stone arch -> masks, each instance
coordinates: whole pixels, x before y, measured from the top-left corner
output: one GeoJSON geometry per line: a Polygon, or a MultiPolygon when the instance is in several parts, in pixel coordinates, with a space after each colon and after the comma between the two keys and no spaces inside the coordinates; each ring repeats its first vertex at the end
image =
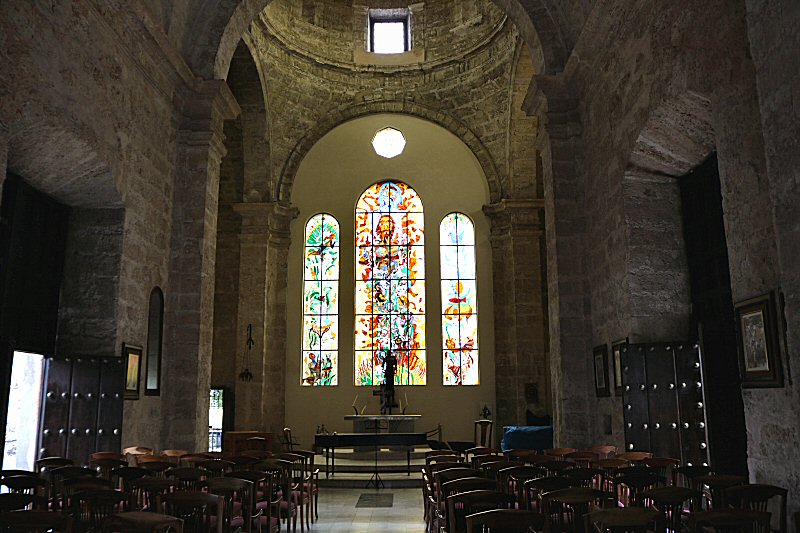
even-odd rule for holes
{"type": "Polygon", "coordinates": [[[452,116],[410,101],[384,102],[370,102],[342,108],[328,116],[328,120],[306,135],[295,145],[282,170],[277,182],[275,196],[279,202],[290,202],[293,180],[302,160],[315,143],[331,130],[344,122],[367,115],[379,113],[396,113],[410,115],[430,121],[448,130],[465,143],[477,158],[487,180],[491,202],[495,202],[502,198],[503,192],[498,173],[491,155],[474,132],[452,116]]]}
{"type": "MultiPolygon", "coordinates": [[[[183,44],[184,56],[195,74],[205,78],[225,79],[227,75],[231,59],[239,41],[249,25],[272,0],[199,0],[193,19],[189,25],[194,31],[188,32],[183,44]]],[[[567,53],[562,30],[552,14],[558,11],[551,4],[553,0],[493,0],[509,17],[516,26],[531,52],[537,72],[550,74],[561,71],[566,61],[567,53]]]]}

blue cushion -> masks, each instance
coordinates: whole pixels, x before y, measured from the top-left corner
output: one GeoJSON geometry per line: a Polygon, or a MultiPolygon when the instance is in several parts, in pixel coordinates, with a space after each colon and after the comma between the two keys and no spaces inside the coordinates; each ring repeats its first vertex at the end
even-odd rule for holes
{"type": "Polygon", "coordinates": [[[540,451],[553,447],[553,425],[547,426],[505,426],[501,446],[503,451],[514,449],[532,449],[540,451]]]}

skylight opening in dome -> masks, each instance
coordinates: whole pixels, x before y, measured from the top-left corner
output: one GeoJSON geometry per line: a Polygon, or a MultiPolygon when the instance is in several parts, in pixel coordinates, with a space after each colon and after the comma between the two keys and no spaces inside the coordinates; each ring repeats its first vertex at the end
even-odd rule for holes
{"type": "Polygon", "coordinates": [[[387,159],[395,157],[399,155],[403,152],[406,141],[401,131],[391,127],[387,127],[378,131],[373,138],[372,143],[374,149],[377,154],[387,159]]]}
{"type": "Polygon", "coordinates": [[[402,53],[408,50],[407,45],[407,21],[373,21],[372,26],[372,52],[380,54],[389,54],[402,53]]]}

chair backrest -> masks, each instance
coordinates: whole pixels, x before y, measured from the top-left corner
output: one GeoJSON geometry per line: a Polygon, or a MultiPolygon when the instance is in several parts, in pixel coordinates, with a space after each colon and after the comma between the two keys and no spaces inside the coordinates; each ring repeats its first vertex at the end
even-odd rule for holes
{"type": "Polygon", "coordinates": [[[201,489],[201,483],[209,477],[209,471],[198,467],[178,467],[169,469],[164,472],[165,478],[171,478],[175,480],[176,487],[180,490],[196,491],[201,489]]]}
{"type": "Polygon", "coordinates": [[[625,507],[621,508],[602,509],[584,515],[585,524],[584,525],[585,531],[593,531],[617,533],[645,533],[649,531],[657,531],[656,524],[661,515],[657,510],[638,507],[625,507]]]}
{"type": "MultiPolygon", "coordinates": [[[[274,475],[269,472],[265,472],[240,470],[227,473],[226,477],[242,479],[249,481],[253,484],[253,504],[251,516],[255,517],[258,513],[255,504],[258,493],[261,493],[263,501],[272,501],[272,495],[274,491],[274,475]]],[[[262,521],[268,524],[273,524],[271,519],[273,510],[273,505],[265,505],[263,511],[265,517],[262,521]]]]}
{"type": "Polygon", "coordinates": [[[176,464],[180,463],[180,458],[184,455],[188,455],[190,451],[178,449],[167,449],[161,451],[160,455],[167,458],[167,460],[176,464]]]}
{"type": "Polygon", "coordinates": [[[154,472],[138,467],[125,466],[120,468],[115,469],[110,472],[110,478],[115,487],[117,487],[126,492],[132,492],[131,485],[130,485],[132,481],[148,476],[153,476],[154,472]]]}
{"type": "Polygon", "coordinates": [[[46,457],[40,459],[35,462],[36,472],[41,473],[46,470],[51,470],[57,468],[74,465],[74,461],[70,459],[61,457],[46,457]]]}
{"type": "Polygon", "coordinates": [[[74,520],[68,515],[45,510],[30,510],[26,511],[4,512],[0,513],[0,524],[3,524],[4,531],[13,532],[22,532],[26,533],[39,532],[43,533],[54,530],[63,533],[72,533],[74,520]]]}
{"type": "Polygon", "coordinates": [[[641,493],[646,490],[651,489],[664,484],[664,478],[655,471],[644,470],[642,471],[629,471],[630,469],[620,469],[613,481],[616,495],[626,506],[631,505],[638,505],[645,504],[641,499],[641,493]]]}
{"type": "Polygon", "coordinates": [[[49,484],[46,480],[34,475],[14,476],[5,477],[0,479],[0,486],[6,486],[11,493],[30,494],[46,497],[48,497],[48,492],[49,484]]]}
{"type": "Polygon", "coordinates": [[[517,496],[521,491],[522,484],[529,479],[534,479],[546,476],[546,470],[538,467],[526,465],[511,466],[498,470],[498,483],[501,491],[517,496]]]}
{"type": "Polygon", "coordinates": [[[441,501],[446,501],[447,497],[458,493],[476,490],[497,490],[496,482],[482,477],[474,477],[472,478],[463,478],[450,481],[442,484],[440,488],[441,501]]]}
{"type": "Polygon", "coordinates": [[[674,531],[681,531],[683,528],[684,509],[688,509],[692,511],[699,509],[699,505],[701,498],[700,492],[686,487],[680,487],[672,485],[664,487],[658,487],[646,490],[641,493],[643,500],[650,501],[652,507],[660,512],[662,516],[662,522],[666,525],[667,529],[674,531]]]}
{"type": "Polygon", "coordinates": [[[770,513],[761,511],[755,511],[743,509],[730,509],[710,510],[689,513],[688,519],[689,531],[699,533],[710,527],[717,533],[752,533],[756,531],[768,530],[770,522],[770,513]]]}
{"type": "Polygon", "coordinates": [[[567,455],[579,451],[575,448],[561,447],[559,448],[552,448],[543,450],[543,454],[557,458],[563,460],[567,455]]]}
{"type": "Polygon", "coordinates": [[[297,443],[292,436],[292,429],[286,426],[283,430],[283,444],[285,448],[285,451],[289,452],[293,451],[294,447],[297,443]]]}
{"type": "Polygon", "coordinates": [[[590,451],[583,451],[578,451],[567,453],[564,457],[569,460],[574,462],[580,466],[586,467],[590,466],[591,462],[600,458],[597,453],[590,451]]]}
{"type": "Polygon", "coordinates": [[[110,457],[99,457],[90,459],[90,465],[96,469],[101,477],[106,479],[110,479],[111,471],[118,468],[126,467],[128,463],[126,460],[110,457]]]}
{"type": "Polygon", "coordinates": [[[600,459],[604,459],[614,455],[617,453],[617,447],[612,445],[598,445],[584,449],[587,451],[597,454],[600,459]]]}
{"type": "Polygon", "coordinates": [[[114,459],[126,461],[126,455],[118,452],[106,451],[98,451],[90,454],[90,461],[97,459],[114,459]]]}
{"type": "Polygon", "coordinates": [[[703,476],[697,476],[694,481],[699,483],[701,487],[705,487],[703,491],[706,500],[706,509],[724,509],[728,506],[725,497],[726,493],[725,490],[732,487],[747,483],[747,479],[743,476],[723,474],[711,474],[703,476]]]}
{"type": "Polygon", "coordinates": [[[131,494],[109,489],[107,490],[87,490],[78,492],[72,495],[71,502],[72,514],[86,531],[99,531],[103,521],[107,517],[132,508],[132,498],[131,494]]]}
{"type": "Polygon", "coordinates": [[[551,491],[569,488],[574,485],[574,481],[565,477],[544,477],[527,480],[523,484],[523,496],[524,508],[531,510],[542,511],[541,501],[542,495],[551,491]]]}
{"type": "MultiPolygon", "coordinates": [[[[44,497],[36,494],[16,493],[2,493],[0,496],[0,513],[5,512],[38,509],[47,510],[48,500],[44,497]]],[[[4,523],[0,520],[0,524],[4,523]]]]}
{"type": "Polygon", "coordinates": [[[583,533],[585,524],[583,519],[583,515],[598,509],[602,507],[607,496],[605,492],[595,489],[579,487],[573,487],[544,493],[541,498],[543,513],[551,519],[552,523],[551,529],[568,533],[583,533]]]}
{"type": "Polygon", "coordinates": [[[185,491],[163,494],[160,498],[161,513],[180,518],[184,521],[184,531],[199,533],[223,533],[223,519],[224,497],[199,491],[185,491]]]}
{"type": "Polygon", "coordinates": [[[545,518],[539,513],[531,511],[512,509],[497,509],[466,515],[466,533],[479,533],[488,531],[490,533],[526,533],[530,531],[543,531],[545,526],[545,518]]]}
{"type": "Polygon", "coordinates": [[[160,496],[173,492],[176,485],[176,480],[172,479],[165,479],[149,476],[133,480],[130,483],[131,490],[134,500],[134,504],[137,509],[153,511],[159,508],[158,500],[160,496]]]}
{"type": "Polygon", "coordinates": [[[605,472],[601,469],[585,467],[576,467],[578,468],[566,469],[560,474],[575,481],[576,485],[582,487],[602,489],[605,472]]]}
{"type": "Polygon", "coordinates": [[[226,473],[232,471],[237,466],[233,462],[222,459],[209,459],[195,463],[196,467],[204,469],[209,472],[209,477],[221,477],[226,473]]]}
{"type": "Polygon", "coordinates": [[[686,487],[697,490],[701,490],[701,483],[696,480],[700,477],[711,474],[712,470],[709,466],[699,465],[694,465],[690,466],[683,466],[675,467],[672,472],[673,478],[673,485],[686,487]]]}
{"type": "Polygon", "coordinates": [[[771,512],[772,517],[777,516],[779,533],[787,533],[787,489],[773,485],[761,484],[747,484],[731,487],[725,489],[725,500],[728,505],[737,508],[759,511],[770,511],[777,510],[777,512],[771,512]]]}
{"type": "MultiPolygon", "coordinates": [[[[231,521],[236,514],[234,503],[238,502],[241,503],[241,511],[243,517],[252,517],[255,506],[254,495],[255,495],[254,484],[250,480],[234,477],[220,477],[208,479],[202,483],[209,493],[220,496],[224,498],[223,509],[223,530],[228,531],[231,527],[231,521]]],[[[252,520],[244,520],[247,532],[251,530],[252,520]]]]}
{"type": "Polygon", "coordinates": [[[476,446],[490,446],[492,442],[492,437],[493,421],[489,419],[481,419],[474,422],[474,436],[473,441],[476,446]]]}
{"type": "Polygon", "coordinates": [[[616,455],[616,458],[621,459],[627,461],[631,463],[637,463],[653,457],[653,453],[644,451],[629,451],[616,455]]]}
{"type": "Polygon", "coordinates": [[[499,491],[498,490],[475,490],[453,494],[447,497],[446,502],[446,517],[447,529],[449,533],[465,533],[466,529],[466,515],[481,511],[492,509],[512,508],[514,501],[513,497],[499,491]]]}

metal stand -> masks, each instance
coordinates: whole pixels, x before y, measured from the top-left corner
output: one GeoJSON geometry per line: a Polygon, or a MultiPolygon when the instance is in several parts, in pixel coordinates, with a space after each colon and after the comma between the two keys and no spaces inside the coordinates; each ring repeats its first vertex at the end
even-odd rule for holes
{"type": "MultiPolygon", "coordinates": [[[[375,489],[385,488],[384,483],[379,474],[378,467],[378,453],[379,445],[376,438],[374,453],[374,471],[370,479],[367,483],[365,488],[370,488],[371,485],[374,485],[375,489]]],[[[380,431],[381,427],[379,419],[374,422],[374,433],[377,435],[380,431]]]]}

